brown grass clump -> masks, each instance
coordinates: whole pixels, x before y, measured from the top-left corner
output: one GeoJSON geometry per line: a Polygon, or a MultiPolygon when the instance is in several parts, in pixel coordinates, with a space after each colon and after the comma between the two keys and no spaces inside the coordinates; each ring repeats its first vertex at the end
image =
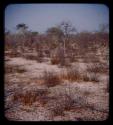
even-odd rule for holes
{"type": "Polygon", "coordinates": [[[66,110],[70,110],[71,109],[73,105],[73,101],[71,97],[66,94],[62,95],[61,95],[57,97],[53,100],[49,101],[47,105],[48,109],[51,111],[53,116],[57,116],[60,115],[60,116],[64,115],[64,111],[66,110]]]}
{"type": "Polygon", "coordinates": [[[5,73],[13,73],[17,72],[18,73],[23,73],[27,71],[23,68],[18,66],[16,66],[6,65],[5,68],[5,73]]]}
{"type": "Polygon", "coordinates": [[[36,97],[37,97],[35,93],[30,92],[26,91],[26,93],[16,93],[13,97],[13,101],[18,101],[24,104],[25,105],[31,105],[32,103],[36,101],[36,97]]]}
{"type": "Polygon", "coordinates": [[[52,57],[51,60],[51,64],[56,65],[54,64],[59,64],[59,59],[54,57],[52,57]]]}
{"type": "Polygon", "coordinates": [[[83,80],[87,82],[90,81],[95,82],[99,82],[99,78],[98,80],[99,76],[95,73],[91,74],[87,73],[83,75],[83,80]]]}
{"type": "Polygon", "coordinates": [[[95,82],[99,82],[99,78],[98,74],[94,74],[96,73],[92,74],[91,79],[91,81],[95,82]]]}
{"type": "Polygon", "coordinates": [[[52,87],[57,85],[61,83],[61,80],[58,75],[53,72],[49,72],[45,71],[44,74],[43,78],[44,80],[44,84],[48,87],[52,87]]]}
{"type": "Polygon", "coordinates": [[[107,65],[103,64],[94,63],[93,66],[87,66],[87,71],[97,73],[107,73],[108,72],[108,68],[107,65]]]}
{"type": "Polygon", "coordinates": [[[83,75],[83,81],[87,81],[85,82],[90,81],[90,75],[91,74],[87,73],[83,75]]]}
{"type": "Polygon", "coordinates": [[[94,73],[93,74],[87,73],[87,72],[83,74],[84,73],[81,73],[77,70],[73,68],[74,69],[71,68],[69,69],[67,69],[67,71],[62,73],[60,77],[61,79],[68,80],[72,82],[73,81],[83,81],[87,82],[91,81],[95,82],[99,82],[99,78],[98,74],[94,73]]]}
{"type": "Polygon", "coordinates": [[[24,104],[25,105],[32,105],[32,103],[33,103],[39,99],[39,100],[45,96],[46,96],[47,92],[47,90],[41,89],[40,89],[36,91],[27,91],[23,93],[15,93],[13,97],[13,101],[16,102],[14,101],[18,101],[24,104]]]}
{"type": "Polygon", "coordinates": [[[87,90],[83,92],[84,96],[88,96],[92,93],[90,92],[87,90]]]}
{"type": "Polygon", "coordinates": [[[25,55],[25,58],[31,60],[37,60],[37,57],[33,55],[25,55]]]}
{"type": "Polygon", "coordinates": [[[81,80],[82,77],[81,76],[80,72],[74,68],[69,68],[71,69],[68,68],[65,74],[64,72],[62,75],[62,78],[70,81],[77,81],[81,80]]]}

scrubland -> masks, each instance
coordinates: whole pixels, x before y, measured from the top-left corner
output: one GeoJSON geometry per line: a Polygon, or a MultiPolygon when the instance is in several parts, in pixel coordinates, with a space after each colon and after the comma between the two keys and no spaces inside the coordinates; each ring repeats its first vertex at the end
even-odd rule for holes
{"type": "Polygon", "coordinates": [[[23,38],[22,36],[11,34],[6,34],[5,39],[5,81],[4,85],[5,101],[5,116],[8,120],[19,121],[102,121],[107,119],[109,115],[109,37],[107,33],[78,33],[78,34],[70,36],[65,46],[65,52],[63,46],[62,39],[59,43],[59,41],[54,34],[51,38],[51,35],[29,35],[23,38]]]}

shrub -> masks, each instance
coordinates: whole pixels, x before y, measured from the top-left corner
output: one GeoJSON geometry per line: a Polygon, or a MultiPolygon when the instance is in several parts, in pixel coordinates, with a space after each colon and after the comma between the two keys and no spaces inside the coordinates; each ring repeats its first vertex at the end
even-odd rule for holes
{"type": "Polygon", "coordinates": [[[54,99],[54,100],[49,101],[47,105],[48,109],[51,111],[53,116],[64,115],[64,111],[66,110],[70,110],[71,109],[73,105],[73,101],[71,97],[66,94],[62,95],[61,95],[55,98],[54,99]]]}
{"type": "Polygon", "coordinates": [[[79,71],[74,68],[70,68],[70,70],[68,67],[66,74],[63,74],[63,78],[71,81],[77,81],[81,80],[81,75],[79,71]]]}
{"type": "Polygon", "coordinates": [[[45,95],[46,97],[47,91],[46,89],[39,89],[35,91],[28,91],[21,93],[15,93],[13,97],[13,101],[18,101],[24,104],[25,105],[30,105],[36,101],[37,101],[37,99],[41,100],[41,97],[42,99],[45,95]]]}
{"type": "Polygon", "coordinates": [[[35,100],[36,102],[36,97],[38,96],[34,95],[36,94],[31,92],[26,91],[25,93],[15,93],[15,95],[13,97],[13,101],[18,101],[24,104],[25,105],[31,105],[35,100]]]}
{"type": "Polygon", "coordinates": [[[99,78],[98,74],[95,73],[91,75],[91,81],[95,82],[99,82],[99,78]]]}
{"type": "Polygon", "coordinates": [[[100,73],[104,73],[108,72],[108,68],[107,65],[103,64],[94,63],[93,66],[88,66],[87,64],[87,71],[97,73],[97,72],[100,73]]]}
{"type": "Polygon", "coordinates": [[[61,83],[61,81],[58,75],[53,72],[49,72],[45,71],[44,74],[43,78],[44,80],[44,84],[48,87],[52,87],[57,85],[61,83]]]}
{"type": "Polygon", "coordinates": [[[91,74],[87,73],[83,75],[83,79],[84,81],[88,81],[99,82],[98,76],[99,77],[96,73],[91,74]]]}
{"type": "Polygon", "coordinates": [[[35,55],[31,54],[28,54],[24,56],[26,59],[35,60],[37,60],[37,57],[35,55]]]}
{"type": "Polygon", "coordinates": [[[18,73],[23,73],[27,71],[23,68],[18,66],[16,66],[6,65],[5,68],[5,72],[8,73],[13,73],[17,72],[18,73]]]}
{"type": "Polygon", "coordinates": [[[58,58],[52,57],[51,60],[51,64],[56,65],[54,64],[59,64],[60,63],[58,58]]]}
{"type": "Polygon", "coordinates": [[[91,74],[87,73],[83,75],[83,81],[87,81],[85,82],[90,81],[90,75],[91,74]]]}

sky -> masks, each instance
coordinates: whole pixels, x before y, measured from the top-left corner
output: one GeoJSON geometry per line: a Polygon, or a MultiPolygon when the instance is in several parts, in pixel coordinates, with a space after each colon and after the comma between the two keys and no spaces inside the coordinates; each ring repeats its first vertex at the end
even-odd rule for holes
{"type": "Polygon", "coordinates": [[[43,33],[49,28],[57,25],[64,21],[68,21],[72,23],[72,25],[76,28],[78,32],[85,31],[95,31],[99,29],[99,25],[102,24],[109,24],[109,9],[106,5],[102,4],[9,4],[5,9],[5,24],[4,28],[11,31],[11,32],[15,32],[16,30],[16,28],[15,28],[17,24],[24,23],[29,26],[29,30],[36,31],[43,33]]]}

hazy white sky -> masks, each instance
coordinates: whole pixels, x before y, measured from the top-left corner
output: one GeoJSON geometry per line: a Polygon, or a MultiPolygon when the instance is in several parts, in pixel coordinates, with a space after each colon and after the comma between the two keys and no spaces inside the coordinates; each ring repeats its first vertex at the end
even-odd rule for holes
{"type": "Polygon", "coordinates": [[[69,21],[76,27],[77,31],[84,31],[82,30],[93,31],[98,30],[99,24],[109,24],[109,9],[106,5],[102,4],[11,4],[7,6],[5,10],[5,28],[12,31],[16,31],[15,30],[16,25],[20,23],[24,23],[28,25],[30,30],[36,31],[43,32],[47,30],[47,28],[54,26],[62,22],[63,21],[69,21]]]}

